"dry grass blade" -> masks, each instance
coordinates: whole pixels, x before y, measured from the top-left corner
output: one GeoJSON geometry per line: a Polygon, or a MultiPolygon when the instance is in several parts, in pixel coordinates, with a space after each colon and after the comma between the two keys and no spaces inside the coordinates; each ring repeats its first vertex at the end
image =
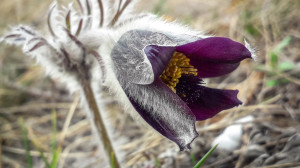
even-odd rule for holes
{"type": "Polygon", "coordinates": [[[92,136],[88,136],[86,137],[82,137],[78,139],[74,142],[71,144],[70,144],[66,147],[65,148],[65,149],[61,152],[65,154],[65,157],[61,159],[58,167],[61,168],[63,168],[65,164],[67,157],[68,159],[68,154],[69,154],[71,150],[78,146],[83,145],[81,144],[87,143],[94,137],[92,136]]]}
{"type": "Polygon", "coordinates": [[[22,167],[21,167],[20,163],[16,162],[16,160],[14,159],[8,158],[10,157],[3,156],[1,159],[4,161],[2,162],[9,163],[11,165],[13,166],[11,167],[18,168],[24,168],[22,167]]]}
{"type": "Polygon", "coordinates": [[[39,148],[40,150],[49,151],[50,149],[50,147],[42,141],[41,142],[41,137],[37,137],[34,132],[34,131],[30,126],[28,129],[28,133],[29,139],[33,142],[34,146],[39,148]]]}
{"type": "Polygon", "coordinates": [[[300,79],[295,78],[283,72],[279,73],[278,74],[278,75],[294,83],[298,85],[300,85],[300,79]]]}
{"type": "Polygon", "coordinates": [[[74,114],[79,102],[79,98],[80,97],[76,96],[72,105],[71,106],[65,121],[64,126],[63,124],[63,129],[60,137],[59,146],[62,146],[64,142],[64,140],[66,136],[71,120],[74,114]]]}
{"type": "Polygon", "coordinates": [[[7,108],[1,108],[0,111],[1,113],[8,114],[27,112],[40,110],[43,109],[49,109],[58,108],[67,109],[69,107],[70,103],[41,103],[39,104],[30,104],[22,106],[11,107],[7,108]]]}
{"type": "MultiPolygon", "coordinates": [[[[87,157],[94,154],[94,152],[73,152],[71,153],[62,153],[61,152],[60,157],[65,158],[82,158],[87,157]]],[[[26,155],[26,150],[20,148],[16,148],[12,147],[3,146],[3,151],[5,151],[20,155],[26,155]]],[[[40,152],[35,150],[30,150],[29,152],[30,156],[35,157],[40,157],[40,152]]],[[[45,156],[48,157],[52,156],[52,153],[48,152],[44,152],[45,156]]]]}
{"type": "Polygon", "coordinates": [[[258,167],[261,168],[285,168],[283,167],[288,168],[286,167],[296,168],[300,166],[300,162],[296,162],[294,163],[287,163],[275,165],[268,166],[258,167]]]}

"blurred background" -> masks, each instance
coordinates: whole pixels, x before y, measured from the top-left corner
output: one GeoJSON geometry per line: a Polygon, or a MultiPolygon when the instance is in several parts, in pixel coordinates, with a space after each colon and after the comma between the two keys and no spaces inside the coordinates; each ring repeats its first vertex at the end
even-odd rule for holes
{"type": "MultiPolygon", "coordinates": [[[[232,89],[240,89],[239,98],[244,102],[243,106],[222,112],[213,119],[197,123],[197,129],[200,135],[194,142],[191,151],[179,152],[175,145],[152,131],[136,123],[131,117],[116,106],[116,101],[110,98],[109,105],[113,112],[111,116],[113,129],[123,141],[120,145],[125,167],[141,167],[154,168],[165,167],[188,168],[193,166],[211,147],[211,142],[221,134],[224,135],[231,125],[238,119],[247,117],[247,121],[235,128],[233,132],[242,131],[242,135],[231,141],[236,141],[237,145],[225,149],[221,146],[230,146],[228,141],[221,141],[220,146],[206,161],[204,167],[218,168],[241,167],[262,167],[266,168],[285,167],[300,167],[300,33],[300,0],[294,0],[179,0],[141,0],[138,4],[136,10],[141,11],[148,11],[160,15],[169,20],[176,20],[193,28],[217,36],[225,36],[239,42],[246,40],[255,48],[257,55],[257,61],[249,60],[243,61],[238,69],[233,73],[223,77],[206,80],[208,87],[232,89]]],[[[57,167],[78,168],[100,167],[103,161],[90,127],[89,122],[79,104],[79,97],[75,95],[69,95],[64,85],[53,79],[46,77],[42,68],[22,53],[20,48],[0,43],[0,168],[22,168],[32,164],[34,168],[47,167],[46,163],[52,161],[57,162],[57,167]]],[[[19,24],[27,24],[45,30],[47,12],[52,0],[2,0],[0,10],[0,36],[11,26],[19,24]]],[[[68,4],[67,0],[59,0],[59,4],[68,4]]]]}

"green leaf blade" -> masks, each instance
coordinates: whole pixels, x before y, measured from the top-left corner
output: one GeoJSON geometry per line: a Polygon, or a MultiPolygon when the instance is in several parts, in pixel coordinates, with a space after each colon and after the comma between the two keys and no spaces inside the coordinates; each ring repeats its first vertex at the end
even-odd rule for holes
{"type": "Polygon", "coordinates": [[[273,87],[277,85],[278,85],[278,81],[276,80],[269,80],[266,82],[266,86],[269,87],[273,87]]]}
{"type": "Polygon", "coordinates": [[[55,110],[53,110],[52,113],[52,138],[51,142],[52,146],[52,157],[51,168],[56,168],[59,160],[59,156],[61,152],[61,147],[58,147],[57,144],[56,136],[57,132],[57,115],[55,110]]]}
{"type": "Polygon", "coordinates": [[[295,65],[291,63],[287,62],[282,62],[278,64],[278,70],[281,71],[287,71],[291,70],[295,68],[295,65]]]}
{"type": "Polygon", "coordinates": [[[27,162],[28,168],[33,168],[33,163],[32,158],[30,154],[29,140],[28,139],[27,135],[27,131],[25,127],[23,118],[19,118],[19,124],[21,128],[22,134],[23,134],[24,144],[26,151],[27,162]]]}
{"type": "Polygon", "coordinates": [[[271,53],[270,57],[271,59],[271,67],[273,70],[276,69],[278,62],[278,55],[274,53],[271,53]]]}
{"type": "Polygon", "coordinates": [[[278,44],[274,50],[275,53],[277,54],[281,52],[283,48],[284,48],[290,44],[291,38],[292,37],[288,36],[286,37],[278,44]]]}
{"type": "Polygon", "coordinates": [[[206,160],[212,153],[216,148],[217,148],[218,144],[216,145],[209,150],[202,158],[193,168],[198,168],[202,166],[206,160]]]}

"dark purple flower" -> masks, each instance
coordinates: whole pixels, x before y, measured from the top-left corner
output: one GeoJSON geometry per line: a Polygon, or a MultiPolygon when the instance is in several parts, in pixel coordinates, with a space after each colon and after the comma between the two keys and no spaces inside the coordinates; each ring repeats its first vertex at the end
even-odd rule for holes
{"type": "Polygon", "coordinates": [[[113,49],[111,53],[115,68],[115,72],[120,83],[131,104],[144,120],[156,130],[164,136],[173,141],[179,146],[181,150],[188,148],[190,144],[198,135],[195,129],[195,121],[204,120],[212,117],[221,111],[227,109],[240,105],[242,102],[237,98],[238,90],[224,90],[208,88],[202,85],[202,78],[215,77],[227,74],[235,70],[243,59],[251,58],[251,52],[243,45],[228,38],[220,37],[210,37],[182,44],[176,39],[169,35],[155,32],[139,30],[134,30],[123,34],[113,49]]]}

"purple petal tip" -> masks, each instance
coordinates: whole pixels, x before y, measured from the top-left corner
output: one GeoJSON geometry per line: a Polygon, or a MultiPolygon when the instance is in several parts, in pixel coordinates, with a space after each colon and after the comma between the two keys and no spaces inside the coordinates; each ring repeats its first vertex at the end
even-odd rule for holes
{"type": "Polygon", "coordinates": [[[215,77],[227,74],[235,70],[239,65],[241,61],[247,58],[252,58],[252,53],[247,47],[240,43],[234,41],[228,38],[222,37],[211,37],[204,39],[200,40],[183,45],[176,47],[176,51],[183,53],[190,59],[190,64],[194,66],[194,67],[198,69],[198,76],[203,78],[210,77],[215,77]]]}

